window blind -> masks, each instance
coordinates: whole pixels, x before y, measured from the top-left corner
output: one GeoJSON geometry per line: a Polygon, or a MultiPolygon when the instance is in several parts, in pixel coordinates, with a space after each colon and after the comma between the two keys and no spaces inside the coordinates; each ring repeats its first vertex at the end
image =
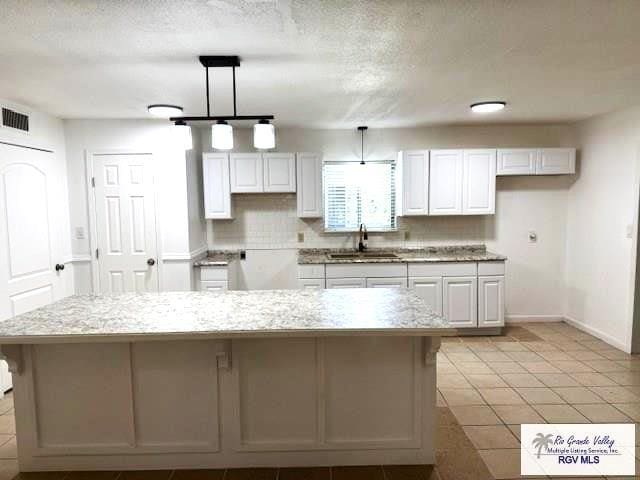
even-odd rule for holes
{"type": "Polygon", "coordinates": [[[325,229],[329,231],[357,231],[361,223],[365,224],[368,230],[396,230],[395,179],[395,161],[372,161],[362,165],[357,162],[326,162],[323,169],[324,181],[325,229]]]}

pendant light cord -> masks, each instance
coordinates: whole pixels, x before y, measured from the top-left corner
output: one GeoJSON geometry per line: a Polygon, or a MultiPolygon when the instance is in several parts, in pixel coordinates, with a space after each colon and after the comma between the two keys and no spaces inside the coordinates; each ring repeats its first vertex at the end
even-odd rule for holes
{"type": "Polygon", "coordinates": [[[364,132],[369,128],[366,126],[360,126],[356,128],[361,132],[361,160],[360,164],[365,166],[364,155],[364,132]]]}

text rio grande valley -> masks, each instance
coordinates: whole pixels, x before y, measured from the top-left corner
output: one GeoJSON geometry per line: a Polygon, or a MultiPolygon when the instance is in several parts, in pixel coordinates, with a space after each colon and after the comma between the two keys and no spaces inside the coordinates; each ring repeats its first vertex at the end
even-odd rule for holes
{"type": "Polygon", "coordinates": [[[547,448],[547,455],[558,455],[558,464],[600,464],[600,455],[620,455],[620,452],[614,448],[615,440],[611,439],[608,435],[601,436],[596,434],[591,441],[588,437],[582,438],[577,438],[572,435],[566,439],[561,436],[556,436],[551,446],[547,448]]]}

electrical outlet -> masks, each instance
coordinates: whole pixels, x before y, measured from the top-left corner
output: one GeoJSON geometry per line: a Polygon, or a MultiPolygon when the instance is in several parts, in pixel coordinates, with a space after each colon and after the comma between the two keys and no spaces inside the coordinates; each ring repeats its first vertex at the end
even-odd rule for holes
{"type": "Polygon", "coordinates": [[[410,232],[411,231],[407,230],[405,231],[404,232],[404,240],[406,241],[410,240],[410,232]]]}
{"type": "Polygon", "coordinates": [[[242,260],[246,260],[246,252],[245,250],[241,250],[240,253],[240,259],[242,260]]]}
{"type": "Polygon", "coordinates": [[[529,231],[528,234],[528,238],[530,243],[536,243],[538,239],[537,234],[535,231],[529,231]]]}
{"type": "Polygon", "coordinates": [[[303,243],[304,241],[304,232],[298,232],[297,235],[297,240],[299,243],[303,243]]]}

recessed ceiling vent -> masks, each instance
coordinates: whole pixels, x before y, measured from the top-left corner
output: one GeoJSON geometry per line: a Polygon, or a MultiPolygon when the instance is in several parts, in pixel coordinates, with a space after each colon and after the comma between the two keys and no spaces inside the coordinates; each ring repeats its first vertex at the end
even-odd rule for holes
{"type": "Polygon", "coordinates": [[[2,126],[19,130],[25,132],[29,132],[29,116],[15,111],[7,108],[2,107],[2,126]]]}

